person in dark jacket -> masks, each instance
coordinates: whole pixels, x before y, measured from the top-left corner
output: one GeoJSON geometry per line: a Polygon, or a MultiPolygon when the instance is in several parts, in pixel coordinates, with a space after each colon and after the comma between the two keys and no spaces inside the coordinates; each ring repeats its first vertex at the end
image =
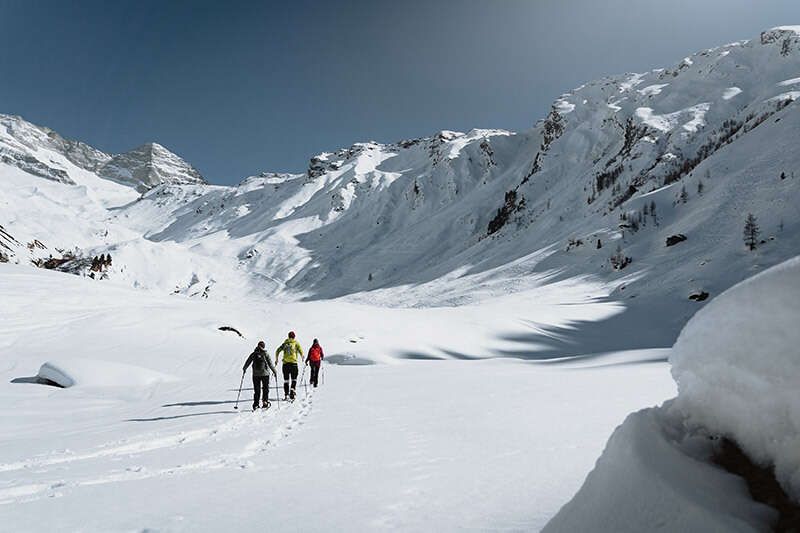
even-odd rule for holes
{"type": "Polygon", "coordinates": [[[324,358],[324,353],[318,339],[314,339],[311,347],[308,352],[308,355],[306,359],[306,364],[309,364],[311,368],[311,375],[310,382],[313,387],[317,387],[318,383],[321,364],[324,358]]]}
{"type": "Polygon", "coordinates": [[[253,368],[252,375],[254,393],[253,410],[257,409],[262,399],[262,389],[263,391],[263,402],[262,407],[267,408],[269,405],[269,372],[271,371],[276,378],[277,383],[277,376],[276,369],[265,349],[266,346],[264,341],[260,341],[255,349],[248,357],[243,368],[244,373],[251,364],[253,368]]]}

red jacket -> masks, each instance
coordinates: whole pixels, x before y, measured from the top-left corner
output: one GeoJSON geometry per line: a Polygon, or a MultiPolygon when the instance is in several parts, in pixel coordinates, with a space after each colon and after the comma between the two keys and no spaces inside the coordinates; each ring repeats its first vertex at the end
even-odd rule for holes
{"type": "Polygon", "coordinates": [[[324,359],[324,354],[322,348],[319,344],[316,344],[311,347],[308,352],[308,360],[312,362],[318,362],[324,359]]]}

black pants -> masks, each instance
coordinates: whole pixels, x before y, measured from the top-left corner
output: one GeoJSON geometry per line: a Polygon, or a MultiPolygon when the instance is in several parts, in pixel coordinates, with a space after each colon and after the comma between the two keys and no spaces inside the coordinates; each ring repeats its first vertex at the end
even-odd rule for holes
{"type": "Polygon", "coordinates": [[[254,409],[258,408],[262,397],[262,388],[263,390],[263,403],[265,406],[268,402],[269,394],[269,375],[265,376],[257,376],[253,375],[254,396],[253,407],[254,409]]]}
{"type": "Polygon", "coordinates": [[[288,363],[284,362],[282,368],[284,383],[283,385],[285,396],[295,397],[295,391],[299,369],[297,363],[288,363]],[[290,392],[290,387],[289,383],[291,377],[291,395],[290,392]]]}
{"type": "Polygon", "coordinates": [[[311,371],[310,378],[310,382],[312,386],[317,387],[318,383],[319,374],[321,365],[321,361],[310,361],[309,363],[311,371]]]}

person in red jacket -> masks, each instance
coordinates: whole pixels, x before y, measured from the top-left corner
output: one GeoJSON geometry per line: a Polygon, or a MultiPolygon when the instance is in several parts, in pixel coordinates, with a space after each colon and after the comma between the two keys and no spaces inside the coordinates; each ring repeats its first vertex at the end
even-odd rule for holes
{"type": "Polygon", "coordinates": [[[306,360],[306,364],[309,364],[311,368],[311,375],[310,382],[314,388],[318,386],[319,374],[322,360],[324,359],[324,353],[318,339],[314,339],[311,347],[308,352],[306,360]]]}

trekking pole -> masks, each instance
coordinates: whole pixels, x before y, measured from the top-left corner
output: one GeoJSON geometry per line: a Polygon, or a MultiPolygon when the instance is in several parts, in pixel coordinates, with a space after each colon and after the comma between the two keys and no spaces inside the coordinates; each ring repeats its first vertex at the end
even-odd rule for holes
{"type": "Polygon", "coordinates": [[[326,366],[322,360],[320,363],[321,367],[322,381],[322,385],[326,384],[325,383],[325,366],[326,366]]]}
{"type": "Polygon", "coordinates": [[[234,408],[236,410],[238,410],[238,405],[242,388],[245,375],[245,371],[243,371],[242,376],[240,383],[239,390],[238,390],[236,402],[234,408]]]}
{"type": "Polygon", "coordinates": [[[278,389],[278,383],[277,372],[274,374],[276,386],[275,387],[276,391],[277,407],[279,410],[280,408],[280,392],[278,389]]]}
{"type": "Polygon", "coordinates": [[[303,371],[301,377],[301,384],[303,384],[304,388],[304,393],[306,397],[307,395],[307,389],[306,385],[304,381],[304,377],[306,369],[308,366],[307,362],[305,365],[304,363],[303,371]]]}

